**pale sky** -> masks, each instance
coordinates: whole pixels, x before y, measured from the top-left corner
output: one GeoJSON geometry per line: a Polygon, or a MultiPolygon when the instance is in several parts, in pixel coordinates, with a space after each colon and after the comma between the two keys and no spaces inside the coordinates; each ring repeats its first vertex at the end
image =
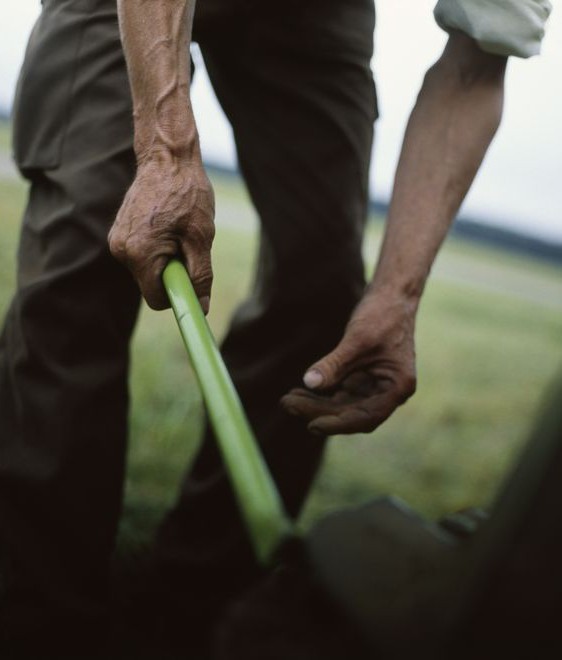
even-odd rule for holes
{"type": "MultiPolygon", "coordinates": [[[[524,61],[513,58],[509,65],[506,87],[506,106],[502,125],[464,207],[466,213],[545,238],[562,242],[562,66],[562,11],[556,6],[549,22],[541,56],[524,61]]],[[[378,90],[381,115],[376,128],[375,154],[371,175],[372,190],[378,198],[387,199],[391,188],[393,174],[405,124],[426,69],[440,54],[446,37],[433,22],[432,11],[435,0],[377,0],[377,23],[373,64],[378,90]]],[[[7,107],[10,103],[27,36],[40,7],[40,0],[0,0],[0,105],[7,107]]],[[[204,153],[207,159],[229,164],[235,160],[230,130],[214,98],[209,82],[199,65],[192,92],[204,153]]]]}

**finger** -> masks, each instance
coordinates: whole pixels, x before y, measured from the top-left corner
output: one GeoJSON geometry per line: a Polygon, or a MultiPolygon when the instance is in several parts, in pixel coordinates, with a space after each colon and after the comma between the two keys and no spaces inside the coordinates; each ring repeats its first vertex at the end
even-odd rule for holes
{"type": "Polygon", "coordinates": [[[386,417],[380,420],[379,416],[356,407],[350,407],[350,408],[336,415],[327,415],[317,418],[309,423],[308,428],[309,432],[314,434],[327,436],[339,434],[367,433],[372,431],[378,427],[386,417]]]}
{"type": "Polygon", "coordinates": [[[363,433],[372,432],[386,420],[402,402],[402,397],[392,390],[372,397],[360,403],[345,405],[339,413],[321,416],[311,421],[308,427],[310,432],[323,435],[344,434],[363,432],[363,433]]]}
{"type": "Polygon", "coordinates": [[[158,247],[158,251],[150,251],[151,245],[142,235],[132,233],[127,236],[120,251],[120,260],[128,267],[138,284],[142,294],[151,309],[160,310],[168,308],[170,304],[162,280],[162,273],[166,264],[176,251],[176,247],[173,241],[163,242],[158,247]]]}
{"type": "Polygon", "coordinates": [[[321,390],[333,387],[346,377],[347,374],[354,369],[357,355],[351,344],[344,338],[335,349],[310,367],[304,375],[303,381],[307,388],[314,390],[321,390]]]}
{"type": "Polygon", "coordinates": [[[171,305],[162,279],[162,275],[165,267],[172,256],[164,255],[160,255],[142,266],[138,269],[133,269],[133,273],[139,285],[141,292],[149,307],[157,311],[169,308],[171,305]]]}
{"type": "Polygon", "coordinates": [[[343,409],[342,405],[335,402],[330,398],[319,396],[305,390],[293,390],[281,399],[281,404],[285,411],[292,415],[300,417],[307,421],[311,421],[319,417],[337,414],[343,409]]]}
{"type": "Polygon", "coordinates": [[[182,246],[186,265],[193,287],[205,314],[207,314],[209,310],[211,291],[213,279],[213,274],[211,260],[210,248],[201,248],[190,241],[183,241],[182,246]]]}
{"type": "Polygon", "coordinates": [[[109,250],[114,258],[128,268],[136,281],[149,307],[156,310],[166,309],[170,306],[167,294],[161,279],[163,270],[169,259],[173,257],[177,249],[176,243],[170,240],[161,242],[158,246],[158,252],[151,254],[150,249],[152,244],[143,233],[131,232],[126,211],[127,207],[127,197],[119,214],[108,235],[109,250]]]}
{"type": "MultiPolygon", "coordinates": [[[[119,213],[109,232],[107,237],[109,249],[112,256],[123,265],[128,267],[127,256],[127,239],[130,233],[130,224],[123,220],[126,216],[122,209],[119,213]]],[[[126,208],[127,198],[123,204],[123,208],[126,208]]]]}

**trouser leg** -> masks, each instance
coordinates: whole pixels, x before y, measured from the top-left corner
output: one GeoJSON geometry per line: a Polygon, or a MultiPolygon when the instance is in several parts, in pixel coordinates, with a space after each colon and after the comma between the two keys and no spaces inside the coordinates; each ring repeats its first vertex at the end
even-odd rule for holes
{"type": "Polygon", "coordinates": [[[30,42],[20,80],[16,108],[15,149],[18,163],[30,180],[29,198],[22,225],[18,262],[17,288],[7,315],[0,344],[0,542],[8,553],[21,589],[33,590],[35,601],[76,610],[88,610],[104,594],[121,502],[126,432],[128,343],[137,313],[139,297],[131,277],[109,256],[106,235],[134,172],[130,99],[114,3],[80,0],[72,3],[47,0],[30,42]]]}
{"type": "MultiPolygon", "coordinates": [[[[376,104],[370,67],[374,18],[372,2],[361,0],[345,4],[315,2],[275,15],[269,2],[267,11],[256,8],[233,24],[233,20],[196,25],[196,32],[215,91],[233,127],[241,168],[261,221],[260,251],[253,293],[236,314],[221,350],[289,511],[297,515],[318,466],[324,441],[308,434],[303,423],[288,416],[279,407],[279,398],[293,386],[298,386],[307,366],[335,346],[364,286],[361,244],[366,211],[368,172],[376,104]]],[[[251,553],[212,434],[208,432],[197,460],[185,480],[179,502],[160,531],[159,552],[172,564],[181,563],[217,591],[237,590],[256,572],[251,553]]]]}

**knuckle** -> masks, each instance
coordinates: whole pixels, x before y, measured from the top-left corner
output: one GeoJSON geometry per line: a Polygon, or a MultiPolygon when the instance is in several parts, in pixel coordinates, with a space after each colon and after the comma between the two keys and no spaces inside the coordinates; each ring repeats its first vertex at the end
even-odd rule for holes
{"type": "Polygon", "coordinates": [[[376,406],[368,401],[363,401],[346,408],[339,418],[338,422],[335,426],[335,431],[343,433],[368,433],[375,429],[377,425],[378,416],[376,406]]]}
{"type": "Polygon", "coordinates": [[[200,238],[202,247],[206,250],[210,250],[214,241],[215,233],[214,225],[212,224],[202,229],[201,236],[200,238]]]}
{"type": "Polygon", "coordinates": [[[121,261],[124,260],[126,252],[125,247],[125,242],[123,239],[120,230],[112,229],[108,236],[108,242],[110,253],[117,259],[121,261]]]}
{"type": "Polygon", "coordinates": [[[359,411],[363,414],[357,416],[357,420],[356,425],[357,431],[367,433],[374,431],[382,422],[380,414],[377,410],[367,410],[363,409],[359,411]]]}
{"type": "Polygon", "coordinates": [[[211,244],[212,244],[216,234],[216,230],[214,222],[209,222],[211,223],[207,223],[205,233],[206,238],[210,245],[211,244]]]}
{"type": "Polygon", "coordinates": [[[417,387],[417,380],[415,374],[408,373],[404,376],[400,384],[400,398],[402,403],[412,396],[413,396],[416,391],[417,387]]]}
{"type": "Polygon", "coordinates": [[[358,432],[365,433],[370,433],[376,430],[380,424],[381,422],[378,420],[372,420],[368,423],[363,424],[358,427],[358,432]]]}
{"type": "Polygon", "coordinates": [[[405,389],[408,395],[408,396],[412,396],[416,391],[417,387],[417,380],[415,374],[410,374],[407,376],[405,389]]]}
{"type": "Polygon", "coordinates": [[[126,243],[124,250],[125,257],[128,263],[130,263],[133,268],[139,268],[146,257],[146,250],[143,242],[135,238],[131,238],[126,243]]]}
{"type": "Polygon", "coordinates": [[[194,287],[201,290],[205,289],[206,290],[210,289],[213,279],[213,274],[212,269],[210,265],[197,268],[190,274],[194,287]]]}
{"type": "Polygon", "coordinates": [[[215,227],[213,222],[198,222],[191,225],[188,230],[188,241],[199,249],[210,250],[215,236],[215,227]]]}

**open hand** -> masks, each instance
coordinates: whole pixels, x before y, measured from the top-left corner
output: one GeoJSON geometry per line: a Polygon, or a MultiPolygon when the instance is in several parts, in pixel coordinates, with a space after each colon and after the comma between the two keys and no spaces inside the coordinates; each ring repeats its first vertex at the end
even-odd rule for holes
{"type": "Polygon", "coordinates": [[[282,404],[287,411],[308,421],[308,430],[319,435],[372,431],[390,416],[394,410],[414,393],[416,384],[415,369],[414,328],[417,303],[409,299],[397,298],[387,292],[370,289],[354,311],[341,341],[333,351],[309,368],[304,377],[304,382],[308,389],[295,389],[283,397],[282,404]]]}
{"type": "Polygon", "coordinates": [[[136,177],[126,196],[109,235],[109,244],[112,255],[129,268],[140,286],[141,291],[149,306],[155,309],[169,308],[169,301],[162,283],[162,273],[169,260],[175,256],[185,264],[204,312],[208,311],[212,281],[212,272],[210,251],[214,235],[214,197],[211,185],[201,165],[174,165],[157,161],[149,161],[139,165],[136,177]]]}

